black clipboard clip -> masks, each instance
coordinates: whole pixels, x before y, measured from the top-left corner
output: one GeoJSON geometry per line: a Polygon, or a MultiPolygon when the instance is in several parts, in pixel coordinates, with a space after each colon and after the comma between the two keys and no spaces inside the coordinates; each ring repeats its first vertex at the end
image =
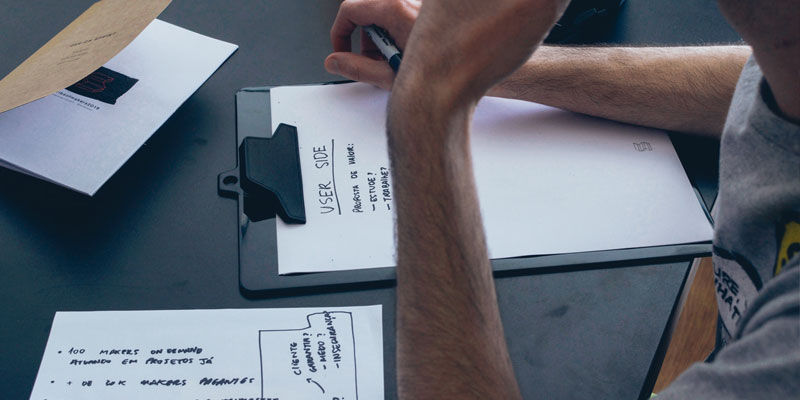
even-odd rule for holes
{"type": "MultiPolygon", "coordinates": [[[[241,229],[246,229],[250,222],[258,222],[272,219],[277,215],[288,224],[305,224],[306,220],[299,152],[297,127],[291,125],[280,123],[273,134],[271,127],[270,87],[241,88],[236,94],[236,122],[238,167],[218,174],[218,195],[239,200],[241,218],[247,217],[247,223],[242,223],[241,229]]],[[[348,83],[353,81],[336,81],[325,84],[337,84],[348,83]]]]}
{"type": "Polygon", "coordinates": [[[220,195],[230,197],[243,196],[243,211],[250,221],[257,222],[279,215],[283,221],[289,224],[305,224],[306,220],[300,164],[297,131],[296,127],[281,123],[271,137],[245,137],[238,148],[239,162],[238,167],[220,174],[218,178],[218,190],[220,195]]]}
{"type": "MultiPolygon", "coordinates": [[[[237,218],[239,251],[239,283],[241,292],[248,297],[257,297],[317,293],[321,291],[360,289],[391,286],[394,281],[394,268],[388,267],[365,269],[343,273],[333,272],[305,274],[279,275],[277,248],[277,217],[288,223],[305,223],[306,219],[302,189],[302,180],[299,160],[298,131],[293,125],[281,124],[272,132],[270,87],[251,87],[240,89],[236,94],[236,145],[238,165],[234,168],[218,175],[217,187],[219,195],[237,200],[238,208],[237,218]]],[[[344,81],[326,84],[348,83],[344,81]]]]}

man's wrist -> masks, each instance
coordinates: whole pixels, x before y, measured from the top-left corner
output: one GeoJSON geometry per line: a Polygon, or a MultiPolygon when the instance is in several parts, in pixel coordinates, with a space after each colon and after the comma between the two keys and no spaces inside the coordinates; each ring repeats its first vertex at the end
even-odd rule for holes
{"type": "MultiPolygon", "coordinates": [[[[389,122],[399,129],[406,121],[415,125],[424,124],[434,130],[426,132],[430,135],[445,135],[452,134],[451,129],[445,129],[453,123],[469,117],[477,102],[465,96],[459,88],[452,85],[445,79],[423,79],[422,75],[398,76],[390,96],[389,107],[389,122]]],[[[455,132],[464,134],[467,132],[455,132]]]]}

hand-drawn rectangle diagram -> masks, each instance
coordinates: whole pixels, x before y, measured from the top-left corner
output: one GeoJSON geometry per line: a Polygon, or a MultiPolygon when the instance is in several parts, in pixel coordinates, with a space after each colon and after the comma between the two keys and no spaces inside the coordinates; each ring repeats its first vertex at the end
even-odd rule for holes
{"type": "Polygon", "coordinates": [[[383,346],[381,305],[357,307],[149,311],[57,312],[30,399],[35,400],[136,400],[140,399],[159,400],[197,399],[208,400],[350,400],[383,398],[383,346]]]}
{"type": "Polygon", "coordinates": [[[259,335],[259,345],[261,357],[262,398],[330,399],[328,400],[359,399],[356,348],[358,339],[354,333],[352,313],[340,311],[317,313],[307,315],[308,326],[296,329],[274,330],[260,330],[259,335]]]}

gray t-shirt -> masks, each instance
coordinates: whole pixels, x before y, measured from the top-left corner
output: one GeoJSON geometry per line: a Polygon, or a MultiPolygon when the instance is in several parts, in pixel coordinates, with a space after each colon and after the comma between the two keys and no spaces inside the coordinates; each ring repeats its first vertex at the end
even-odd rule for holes
{"type": "Polygon", "coordinates": [[[755,60],[751,58],[744,67],[727,117],[720,148],[720,192],[714,208],[715,230],[713,255],[715,288],[719,310],[718,352],[712,362],[695,364],[659,395],[657,399],[773,399],[800,398],[800,126],[783,118],[777,110],[770,90],[755,60]]]}

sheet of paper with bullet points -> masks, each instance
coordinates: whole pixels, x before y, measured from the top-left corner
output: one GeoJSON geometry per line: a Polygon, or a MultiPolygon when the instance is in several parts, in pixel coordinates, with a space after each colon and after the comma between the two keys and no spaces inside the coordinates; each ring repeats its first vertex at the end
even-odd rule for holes
{"type": "Polygon", "coordinates": [[[358,307],[149,311],[60,312],[56,314],[30,400],[90,400],[113,399],[124,400],[211,399],[216,400],[245,398],[262,399],[342,399],[383,399],[383,350],[381,305],[358,307]]]}

